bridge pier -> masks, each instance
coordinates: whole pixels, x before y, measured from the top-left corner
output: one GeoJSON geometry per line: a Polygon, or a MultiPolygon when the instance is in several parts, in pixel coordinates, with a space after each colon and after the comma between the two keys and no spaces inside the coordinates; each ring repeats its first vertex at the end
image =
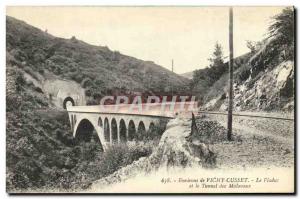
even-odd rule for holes
{"type": "Polygon", "coordinates": [[[129,129],[127,127],[126,132],[126,141],[129,141],[129,129]]]}
{"type": "Polygon", "coordinates": [[[120,127],[118,130],[118,143],[121,143],[120,131],[120,127]]]}
{"type": "Polygon", "coordinates": [[[82,130],[80,127],[82,120],[86,120],[90,122],[94,128],[98,136],[102,146],[105,151],[108,146],[118,143],[126,142],[131,141],[135,137],[140,135],[136,134],[142,132],[147,133],[151,126],[155,126],[160,124],[161,119],[169,119],[167,118],[144,115],[124,114],[92,112],[88,112],[72,110],[78,108],[76,106],[68,107],[68,111],[71,129],[75,138],[78,130],[82,130]]]}

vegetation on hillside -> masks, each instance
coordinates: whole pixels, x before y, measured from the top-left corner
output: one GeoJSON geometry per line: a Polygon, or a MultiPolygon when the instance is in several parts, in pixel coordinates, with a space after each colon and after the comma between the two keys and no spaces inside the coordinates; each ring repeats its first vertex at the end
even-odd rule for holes
{"type": "Polygon", "coordinates": [[[191,84],[191,86],[192,88],[199,83],[202,83],[202,81],[206,81],[208,86],[209,86],[219,78],[226,70],[226,66],[224,63],[224,59],[223,54],[222,47],[219,43],[215,43],[215,48],[211,58],[207,59],[210,61],[209,67],[205,68],[206,69],[195,70],[193,74],[193,78],[191,84]]]}
{"type": "Polygon", "coordinates": [[[140,142],[128,146],[123,144],[111,147],[104,155],[100,142],[95,133],[89,142],[73,137],[66,112],[51,108],[51,102],[40,88],[24,77],[29,74],[36,80],[43,78],[58,78],[73,79],[82,85],[86,90],[86,94],[93,100],[105,94],[112,94],[113,90],[128,92],[127,90],[140,91],[150,91],[158,87],[157,81],[145,82],[149,77],[159,78],[165,73],[159,81],[171,81],[176,85],[186,81],[182,78],[176,79],[174,74],[153,63],[145,62],[111,51],[107,48],[92,46],[73,38],[69,40],[54,37],[22,22],[13,18],[7,17],[6,94],[6,161],[7,191],[11,192],[26,191],[32,191],[36,189],[70,191],[74,189],[85,189],[94,181],[108,175],[142,157],[150,155],[163,130],[155,128],[148,134],[137,137],[137,139],[146,140],[148,143],[140,142]]]}
{"type": "Polygon", "coordinates": [[[41,75],[45,77],[53,76],[56,78],[62,78],[76,81],[84,87],[90,104],[96,104],[102,96],[122,94],[133,95],[136,93],[145,94],[145,95],[157,92],[166,94],[171,92],[171,84],[174,93],[181,92],[185,92],[188,84],[188,80],[152,62],[139,60],[135,58],[124,55],[116,51],[112,51],[106,47],[90,45],[73,37],[69,39],[58,38],[11,17],[7,16],[6,21],[6,31],[7,51],[14,59],[14,64],[22,70],[26,71],[34,77],[41,75]]]}
{"type": "Polygon", "coordinates": [[[281,13],[273,17],[272,23],[269,27],[268,37],[266,43],[249,61],[252,67],[251,76],[253,77],[257,75],[260,71],[266,68],[273,67],[280,62],[287,60],[294,60],[294,12],[293,8],[285,8],[281,13]]]}
{"type": "MultiPolygon", "coordinates": [[[[272,22],[268,29],[268,36],[261,41],[255,42],[251,41],[247,41],[246,44],[250,51],[250,52],[234,59],[234,82],[236,86],[246,83],[246,88],[243,90],[250,90],[258,79],[261,78],[265,71],[269,71],[269,72],[281,63],[291,61],[293,62],[294,58],[294,12],[293,8],[289,7],[284,9],[281,13],[272,18],[272,22]]],[[[199,100],[200,98],[203,105],[211,100],[215,99],[219,102],[214,105],[217,110],[226,99],[228,79],[228,63],[225,63],[224,70],[219,70],[221,73],[217,73],[210,67],[194,71],[194,76],[191,84],[193,91],[199,95],[199,100]]],[[[291,90],[287,93],[292,93],[293,89],[293,81],[288,80],[287,85],[285,88],[291,90]]],[[[287,94],[283,96],[286,104],[293,99],[293,95],[287,94]]],[[[282,104],[277,107],[271,106],[275,109],[281,109],[285,104],[282,104]]],[[[270,99],[268,100],[280,100],[280,98],[270,99]]]]}
{"type": "MultiPolygon", "coordinates": [[[[50,110],[48,106],[48,100],[42,94],[38,92],[32,84],[25,81],[23,75],[20,71],[13,68],[8,63],[7,68],[7,119],[6,142],[7,160],[6,164],[7,172],[7,189],[9,192],[20,191],[28,191],[37,189],[52,190],[59,190],[82,189],[86,188],[94,181],[110,174],[117,170],[123,166],[130,164],[141,157],[150,155],[153,147],[157,141],[150,139],[148,144],[139,144],[130,146],[124,145],[119,145],[108,149],[107,153],[103,154],[101,146],[95,132],[92,140],[88,142],[78,139],[73,138],[70,129],[67,112],[62,111],[50,110]]],[[[157,134],[153,134],[155,138],[159,139],[157,134]]]]}
{"type": "MultiPolygon", "coordinates": [[[[193,78],[191,81],[190,86],[192,91],[194,95],[196,95],[199,100],[201,105],[207,101],[207,97],[206,97],[209,92],[213,92],[213,90],[215,90],[210,88],[213,87],[215,83],[222,79],[228,79],[227,75],[228,69],[228,62],[224,62],[224,59],[219,59],[223,56],[219,56],[219,58],[216,58],[215,53],[220,50],[216,48],[214,52],[213,51],[213,56],[214,58],[210,58],[211,62],[210,66],[203,69],[199,69],[194,71],[193,74],[193,78]]],[[[234,59],[234,70],[236,70],[240,68],[246,64],[251,56],[251,53],[247,53],[243,55],[234,59]]],[[[241,75],[237,78],[246,78],[248,71],[241,73],[241,75]]],[[[222,53],[219,54],[222,55],[222,53]]]]}

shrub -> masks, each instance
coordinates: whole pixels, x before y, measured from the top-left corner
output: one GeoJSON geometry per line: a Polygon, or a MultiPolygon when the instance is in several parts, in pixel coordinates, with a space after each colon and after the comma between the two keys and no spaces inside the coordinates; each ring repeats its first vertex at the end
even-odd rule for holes
{"type": "Polygon", "coordinates": [[[242,82],[248,79],[251,74],[251,66],[247,64],[245,65],[244,65],[239,68],[237,73],[236,74],[237,78],[239,82],[242,82]]]}
{"type": "Polygon", "coordinates": [[[89,90],[85,90],[85,95],[89,97],[93,94],[92,93],[91,90],[87,89],[89,90]]]}
{"type": "Polygon", "coordinates": [[[40,69],[37,71],[41,74],[44,74],[44,69],[40,69]]]}
{"type": "Polygon", "coordinates": [[[39,79],[37,75],[31,67],[27,66],[25,68],[24,66],[24,71],[33,77],[33,78],[38,80],[39,79]]]}
{"type": "Polygon", "coordinates": [[[212,143],[221,142],[227,139],[226,135],[226,129],[217,122],[213,121],[197,120],[196,123],[198,131],[198,132],[192,135],[192,139],[194,140],[198,140],[204,143],[212,143]]]}
{"type": "Polygon", "coordinates": [[[22,91],[24,86],[26,83],[26,81],[24,77],[22,72],[21,71],[17,71],[16,78],[16,90],[18,91],[22,91]]]}
{"type": "Polygon", "coordinates": [[[103,155],[101,159],[101,162],[99,166],[101,169],[102,176],[106,176],[110,174],[127,165],[128,165],[142,157],[144,157],[148,156],[152,153],[152,149],[153,145],[149,144],[148,145],[142,144],[138,144],[138,143],[132,146],[129,146],[125,144],[119,144],[110,146],[103,155]]]}
{"type": "Polygon", "coordinates": [[[39,87],[34,87],[34,90],[39,93],[43,93],[42,89],[39,87]]]}
{"type": "Polygon", "coordinates": [[[16,97],[12,95],[6,95],[6,111],[16,111],[20,106],[22,102],[21,97],[16,97]]]}
{"type": "Polygon", "coordinates": [[[81,84],[83,88],[88,88],[92,86],[93,84],[92,80],[90,78],[86,78],[82,80],[81,84]]]}

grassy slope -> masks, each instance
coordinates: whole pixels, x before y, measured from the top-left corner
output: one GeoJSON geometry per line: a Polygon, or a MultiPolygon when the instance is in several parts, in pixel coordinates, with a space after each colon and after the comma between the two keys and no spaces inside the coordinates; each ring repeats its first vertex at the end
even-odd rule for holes
{"type": "Polygon", "coordinates": [[[91,91],[92,95],[99,96],[116,91],[120,90],[124,92],[168,92],[169,88],[166,85],[172,84],[177,91],[184,91],[188,83],[188,80],[152,62],[144,61],[118,53],[120,52],[110,50],[106,47],[90,45],[75,38],[69,39],[64,39],[55,37],[34,27],[29,25],[22,21],[7,16],[6,20],[7,34],[7,50],[15,59],[15,64],[21,68],[34,71],[43,74],[49,71],[62,78],[75,80],[77,82],[83,84],[87,79],[90,80],[85,86],[87,90],[91,91]]]}
{"type": "Polygon", "coordinates": [[[8,192],[26,192],[43,190],[48,192],[55,191],[69,191],[87,188],[92,182],[102,177],[109,175],[123,166],[130,164],[139,158],[150,154],[154,143],[147,145],[138,145],[130,148],[126,146],[117,146],[111,149],[105,154],[103,154],[99,143],[96,138],[89,142],[84,142],[77,139],[73,139],[69,124],[67,113],[64,111],[50,110],[48,106],[48,100],[41,93],[37,92],[32,84],[26,83],[20,72],[7,63],[7,85],[6,90],[7,94],[6,131],[6,188],[8,192]]]}
{"type": "MultiPolygon", "coordinates": [[[[7,191],[31,191],[28,189],[41,189],[49,191],[61,189],[66,190],[81,188],[86,188],[93,181],[109,174],[123,166],[131,163],[140,157],[149,155],[153,146],[137,146],[130,148],[123,146],[118,147],[103,155],[97,142],[87,143],[72,139],[67,113],[50,109],[50,103],[41,90],[31,83],[25,81],[24,72],[46,76],[52,73],[56,76],[68,79],[83,80],[90,77],[92,84],[85,87],[89,89],[98,85],[103,93],[112,87],[118,86],[118,82],[127,89],[145,89],[140,75],[144,72],[148,72],[156,78],[162,76],[161,72],[166,72],[168,78],[179,85],[186,80],[182,78],[177,79],[176,75],[159,66],[110,51],[106,48],[89,45],[80,41],[56,38],[18,20],[7,17],[7,39],[6,72],[7,76],[6,83],[6,99],[7,103],[6,110],[6,159],[7,191]],[[125,72],[125,67],[132,72],[125,72]]],[[[156,87],[159,83],[154,81],[150,86],[156,87]]]]}

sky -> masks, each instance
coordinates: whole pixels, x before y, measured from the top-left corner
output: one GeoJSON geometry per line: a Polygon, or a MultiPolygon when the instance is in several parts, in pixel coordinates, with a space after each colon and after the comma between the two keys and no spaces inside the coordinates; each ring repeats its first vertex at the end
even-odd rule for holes
{"type": "MultiPolygon", "coordinates": [[[[171,70],[171,60],[174,59],[174,72],[180,74],[203,68],[209,64],[208,60],[213,52],[216,42],[220,43],[223,48],[224,56],[228,57],[228,7],[134,7],[69,7],[65,6],[57,7],[53,6],[43,7],[31,6],[23,7],[19,6],[17,7],[6,7],[6,14],[26,22],[57,37],[70,38],[73,36],[88,43],[95,45],[106,46],[123,54],[135,57],[144,60],[153,62],[171,70]]],[[[234,43],[234,58],[249,51],[246,45],[246,40],[255,41],[261,41],[266,35],[268,25],[272,22],[271,17],[281,12],[284,7],[233,7],[234,27],[233,31],[234,43]]]]}

